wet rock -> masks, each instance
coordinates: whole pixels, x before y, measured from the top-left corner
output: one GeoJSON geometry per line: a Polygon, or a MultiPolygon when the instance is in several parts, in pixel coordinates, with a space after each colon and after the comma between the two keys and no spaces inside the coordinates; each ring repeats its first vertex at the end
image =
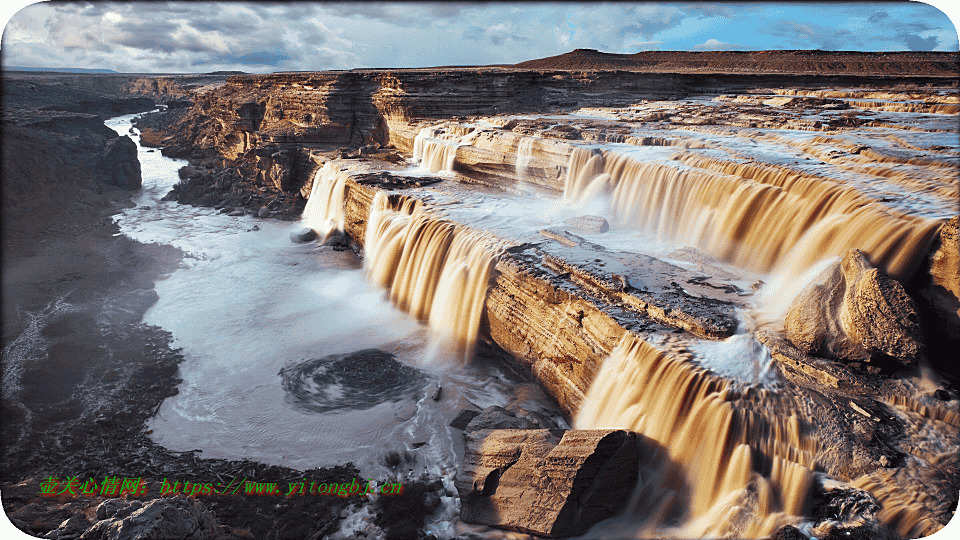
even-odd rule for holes
{"type": "Polygon", "coordinates": [[[481,430],[496,429],[529,429],[538,427],[534,423],[524,418],[519,418],[513,413],[499,406],[490,406],[485,409],[465,426],[464,431],[468,433],[481,430]]]}
{"type": "Polygon", "coordinates": [[[298,243],[304,243],[312,241],[316,239],[317,235],[316,231],[310,228],[305,227],[290,233],[290,237],[293,242],[298,243]]]}
{"type": "Polygon", "coordinates": [[[213,539],[217,533],[218,526],[212,512],[207,511],[202,503],[193,498],[183,497],[154,499],[141,508],[123,519],[111,518],[98,522],[81,536],[81,540],[147,540],[172,539],[197,540],[213,539]]]}
{"type": "Polygon", "coordinates": [[[584,232],[596,234],[607,232],[609,229],[609,225],[606,219],[601,216],[586,215],[584,216],[580,216],[566,220],[565,224],[584,232]]]}
{"type": "Polygon", "coordinates": [[[785,318],[784,331],[786,338],[804,352],[828,358],[849,361],[869,361],[887,357],[893,358],[906,365],[913,365],[924,348],[919,340],[920,333],[919,316],[912,300],[899,283],[871,266],[859,250],[851,250],[843,259],[826,270],[794,300],[785,318]]]}
{"type": "Polygon", "coordinates": [[[593,524],[615,515],[627,501],[637,479],[638,461],[636,434],[621,430],[543,430],[481,430],[468,434],[465,458],[457,474],[455,483],[461,498],[461,518],[465,521],[549,537],[583,534],[593,524]]]}
{"type": "Polygon", "coordinates": [[[454,428],[463,430],[474,418],[480,414],[479,411],[464,409],[458,415],[449,425],[454,428]]]}
{"type": "Polygon", "coordinates": [[[270,217],[271,213],[271,211],[265,206],[264,206],[259,209],[257,213],[257,217],[262,218],[266,218],[270,217]]]}
{"type": "Polygon", "coordinates": [[[807,537],[804,535],[795,527],[788,525],[781,528],[769,538],[772,540],[807,540],[807,537]]]}

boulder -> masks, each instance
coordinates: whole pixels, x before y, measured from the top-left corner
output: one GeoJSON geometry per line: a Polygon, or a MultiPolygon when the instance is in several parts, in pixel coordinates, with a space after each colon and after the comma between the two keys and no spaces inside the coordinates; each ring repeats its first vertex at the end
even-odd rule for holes
{"type": "Polygon", "coordinates": [[[548,537],[579,535],[598,522],[616,515],[627,502],[638,478],[637,434],[621,430],[525,430],[509,429],[468,431],[464,461],[457,473],[455,483],[461,499],[461,517],[464,521],[548,537]]]}
{"type": "Polygon", "coordinates": [[[538,427],[532,422],[524,418],[519,418],[513,413],[499,406],[491,406],[482,410],[480,414],[470,420],[464,429],[467,433],[480,430],[501,429],[530,429],[538,427]]]}
{"type": "Polygon", "coordinates": [[[192,498],[179,496],[171,498],[162,498],[153,500],[123,519],[115,517],[99,521],[81,536],[80,540],[175,540],[201,540],[212,539],[217,535],[219,527],[212,512],[206,510],[200,502],[192,498]]]}
{"type": "Polygon", "coordinates": [[[316,231],[308,227],[304,227],[290,233],[291,242],[299,243],[304,243],[312,241],[316,239],[317,235],[316,231]]]}
{"type": "Polygon", "coordinates": [[[920,333],[919,317],[915,304],[899,283],[872,266],[859,250],[850,250],[842,260],[830,266],[797,296],[787,312],[784,323],[784,336],[803,352],[827,358],[855,362],[867,362],[884,358],[893,358],[905,365],[913,365],[924,348],[919,339],[920,333]]]}

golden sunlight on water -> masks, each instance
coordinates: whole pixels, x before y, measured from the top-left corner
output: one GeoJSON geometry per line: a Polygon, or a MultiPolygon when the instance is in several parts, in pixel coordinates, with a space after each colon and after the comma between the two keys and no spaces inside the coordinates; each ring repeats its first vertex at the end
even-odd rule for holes
{"type": "Polygon", "coordinates": [[[609,197],[612,219],[621,226],[642,230],[663,238],[690,244],[728,262],[757,271],[796,274],[825,258],[840,256],[851,248],[859,248],[870,257],[872,263],[899,280],[909,279],[928,250],[940,225],[940,221],[904,215],[875,203],[852,189],[786,169],[722,162],[695,155],[674,156],[684,168],[636,160],[627,155],[576,148],[570,156],[564,194],[566,201],[577,202],[599,197],[609,197]]]}
{"type": "Polygon", "coordinates": [[[387,289],[393,303],[419,319],[429,321],[431,330],[453,344],[469,357],[471,345],[476,341],[490,274],[496,261],[492,247],[483,235],[425,213],[420,206],[402,200],[394,210],[384,192],[377,192],[372,203],[366,233],[367,272],[373,282],[387,289]]]}
{"type": "Polygon", "coordinates": [[[682,537],[708,537],[733,534],[745,538],[767,537],[783,525],[797,523],[808,505],[814,477],[816,441],[795,414],[779,414],[775,396],[757,388],[737,389],[732,383],[690,363],[670,357],[644,341],[627,333],[606,361],[592,383],[575,421],[576,429],[627,429],[638,432],[665,449],[656,470],[642,474],[638,489],[646,492],[643,499],[661,501],[632,517],[643,522],[642,534],[667,530],[682,537]]]}

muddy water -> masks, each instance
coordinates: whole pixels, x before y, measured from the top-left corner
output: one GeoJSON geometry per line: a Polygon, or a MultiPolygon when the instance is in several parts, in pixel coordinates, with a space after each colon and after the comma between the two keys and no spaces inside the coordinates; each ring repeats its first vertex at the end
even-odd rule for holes
{"type": "MultiPolygon", "coordinates": [[[[155,441],[172,450],[201,449],[204,457],[245,458],[302,469],[353,461],[366,475],[385,475],[384,456],[388,451],[408,452],[401,469],[451,474],[460,434],[447,426],[463,406],[508,405],[516,388],[536,388],[510,369],[482,359],[468,364],[455,354],[426,363],[427,327],[392,305],[384,290],[367,279],[360,260],[352,251],[338,251],[315,243],[295,245],[288,235],[302,225],[278,221],[220,215],[211,208],[196,208],[159,200],[177,180],[177,169],[185,163],[140,147],[144,188],[135,206],[117,219],[123,233],[139,240],[173,244],[187,253],[181,268],[155,285],[159,300],[144,316],[144,322],[169,330],[186,358],[180,367],[179,395],[166,400],[149,426],[155,441]],[[431,399],[438,385],[442,387],[441,400],[431,399]]],[[[126,134],[130,117],[118,117],[107,124],[126,134]]],[[[551,406],[541,393],[534,392],[528,407],[551,406]]]]}

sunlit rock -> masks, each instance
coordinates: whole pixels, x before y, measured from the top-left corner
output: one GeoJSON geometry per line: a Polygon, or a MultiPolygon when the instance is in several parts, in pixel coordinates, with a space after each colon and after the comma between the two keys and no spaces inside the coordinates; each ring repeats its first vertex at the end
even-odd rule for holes
{"type": "Polygon", "coordinates": [[[938,333],[956,340],[960,338],[960,217],[955,216],[941,228],[938,243],[934,248],[930,260],[930,283],[920,294],[936,317],[934,324],[938,333]]]}
{"type": "Polygon", "coordinates": [[[784,331],[787,338],[804,352],[835,359],[867,362],[884,357],[892,357],[907,365],[915,363],[923,348],[920,340],[919,316],[913,301],[899,283],[871,266],[860,250],[852,250],[840,261],[826,269],[814,283],[800,293],[791,306],[784,321],[784,331]]]}
{"type": "Polygon", "coordinates": [[[621,430],[511,430],[482,430],[467,434],[466,455],[456,477],[456,485],[461,498],[461,518],[465,521],[549,537],[581,535],[593,524],[614,516],[625,504],[637,480],[638,460],[636,434],[621,430]]]}

